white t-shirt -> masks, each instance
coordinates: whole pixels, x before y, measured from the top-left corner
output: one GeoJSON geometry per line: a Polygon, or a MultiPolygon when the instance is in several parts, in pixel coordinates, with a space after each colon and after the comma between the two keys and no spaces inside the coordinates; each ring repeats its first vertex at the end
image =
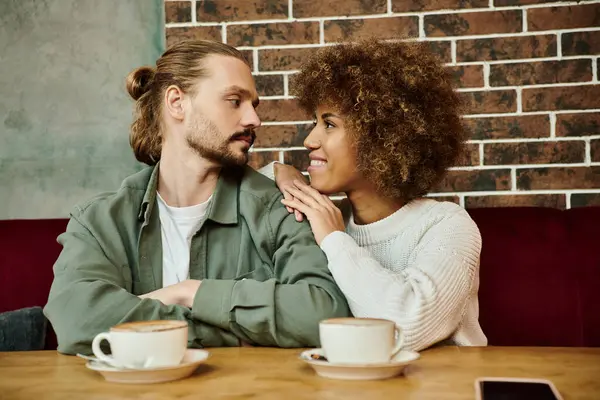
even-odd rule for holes
{"type": "Polygon", "coordinates": [[[163,287],[175,284],[190,278],[189,277],[190,247],[192,238],[199,229],[206,214],[208,206],[212,196],[205,202],[193,206],[185,207],[172,207],[168,206],[157,191],[157,198],[161,228],[162,247],[163,257],[163,287]]]}

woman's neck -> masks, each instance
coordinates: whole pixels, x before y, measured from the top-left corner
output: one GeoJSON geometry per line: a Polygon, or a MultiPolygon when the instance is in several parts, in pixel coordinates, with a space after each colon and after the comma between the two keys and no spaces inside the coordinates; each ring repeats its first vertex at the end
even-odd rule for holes
{"type": "Polygon", "coordinates": [[[407,203],[399,199],[389,198],[379,195],[374,189],[362,189],[352,191],[346,193],[352,208],[354,223],[358,225],[363,225],[373,223],[389,216],[407,203]]]}

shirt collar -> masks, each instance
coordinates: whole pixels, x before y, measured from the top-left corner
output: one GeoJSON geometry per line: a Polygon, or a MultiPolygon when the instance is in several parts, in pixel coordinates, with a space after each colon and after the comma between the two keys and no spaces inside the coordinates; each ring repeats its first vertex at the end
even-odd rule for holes
{"type": "MultiPolygon", "coordinates": [[[[236,224],[238,221],[239,199],[239,186],[243,168],[235,167],[222,168],[210,205],[207,211],[208,219],[221,224],[236,224]]],[[[160,162],[155,165],[150,177],[142,202],[138,216],[139,220],[146,224],[149,222],[152,211],[156,201],[160,162]]]]}

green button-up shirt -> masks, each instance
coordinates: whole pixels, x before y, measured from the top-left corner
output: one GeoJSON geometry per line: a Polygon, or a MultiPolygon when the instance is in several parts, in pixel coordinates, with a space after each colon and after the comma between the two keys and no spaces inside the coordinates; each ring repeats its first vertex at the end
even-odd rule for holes
{"type": "Polygon", "coordinates": [[[166,305],[154,299],[141,299],[137,296],[162,288],[162,256],[161,229],[156,199],[159,166],[148,168],[127,178],[117,192],[100,195],[74,208],[66,231],[57,238],[64,248],[54,266],[54,278],[45,312],[57,335],[60,353],[91,353],[91,342],[95,335],[117,324],[129,321],[167,319],[187,320],[189,324],[189,347],[238,346],[241,340],[255,345],[289,347],[319,346],[318,322],[326,318],[351,315],[347,303],[328,270],[326,257],[317,245],[307,222],[298,223],[280,202],[282,196],[272,181],[247,167],[222,172],[202,226],[192,239],[189,271],[191,279],[203,280],[191,309],[177,305],[166,305]]]}

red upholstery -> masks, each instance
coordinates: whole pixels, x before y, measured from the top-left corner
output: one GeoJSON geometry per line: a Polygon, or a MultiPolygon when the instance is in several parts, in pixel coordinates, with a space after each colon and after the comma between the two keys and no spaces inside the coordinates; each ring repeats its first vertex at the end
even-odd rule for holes
{"type": "MultiPolygon", "coordinates": [[[[52,267],[62,248],[56,241],[57,236],[65,231],[68,220],[64,219],[49,219],[45,220],[8,220],[0,221],[0,312],[35,306],[45,306],[53,277],[52,267]]],[[[49,323],[49,330],[46,342],[46,349],[56,349],[56,339],[49,323]]]]}
{"type": "MultiPolygon", "coordinates": [[[[483,247],[481,262],[480,309],[480,321],[491,345],[578,346],[600,346],[600,314],[597,310],[600,302],[600,208],[587,207],[564,211],[542,208],[505,208],[473,209],[469,211],[482,233],[483,247]]],[[[26,307],[45,304],[52,279],[52,267],[61,249],[55,238],[65,230],[67,220],[0,220],[0,312],[26,307]]],[[[55,336],[51,332],[45,348],[56,348],[55,336]]]]}
{"type": "Polygon", "coordinates": [[[564,211],[541,208],[505,208],[473,209],[468,211],[481,230],[483,245],[481,262],[479,298],[480,302],[480,323],[491,345],[574,346],[600,346],[600,313],[596,311],[600,300],[600,248],[598,244],[600,229],[600,208],[589,207],[564,211]]]}
{"type": "Polygon", "coordinates": [[[577,247],[573,247],[574,262],[570,264],[572,269],[576,269],[579,281],[578,304],[582,327],[581,332],[582,343],[586,346],[600,347],[600,206],[592,209],[579,208],[571,210],[568,214],[567,222],[570,236],[570,243],[577,243],[577,247]]]}

